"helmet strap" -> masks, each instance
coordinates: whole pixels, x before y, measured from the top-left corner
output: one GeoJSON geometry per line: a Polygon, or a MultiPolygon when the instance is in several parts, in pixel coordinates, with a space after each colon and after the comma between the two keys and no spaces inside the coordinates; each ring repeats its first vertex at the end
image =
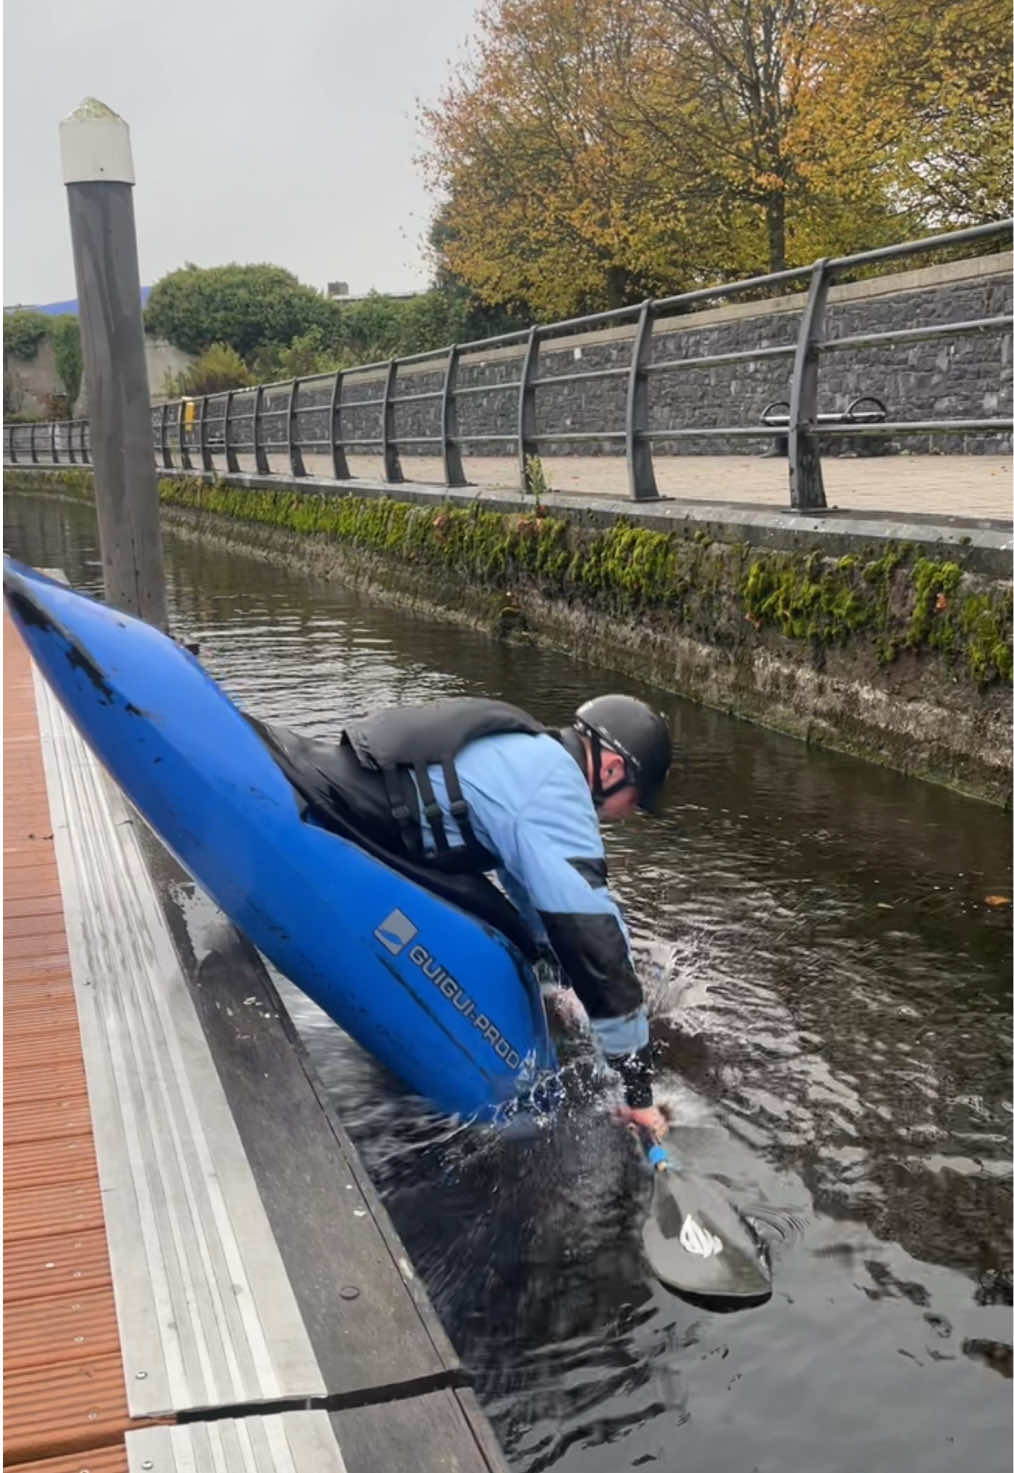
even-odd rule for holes
{"type": "Polygon", "coordinates": [[[624,775],[605,789],[602,784],[600,766],[603,746],[598,733],[594,728],[588,728],[587,735],[591,747],[592,769],[591,793],[594,805],[597,809],[609,798],[629,786],[633,785],[633,781],[626,771],[627,764],[624,758],[624,775]]]}

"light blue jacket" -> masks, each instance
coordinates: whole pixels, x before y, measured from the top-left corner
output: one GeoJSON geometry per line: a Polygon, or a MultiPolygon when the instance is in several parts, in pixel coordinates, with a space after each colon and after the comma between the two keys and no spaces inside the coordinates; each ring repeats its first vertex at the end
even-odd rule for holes
{"type": "MultiPolygon", "coordinates": [[[[462,748],[454,762],[477,840],[499,860],[497,875],[537,941],[551,944],[587,1012],[598,1044],[608,1057],[636,1052],[648,1042],[647,1017],[630,952],[629,937],[621,911],[607,886],[603,843],[588,783],[577,763],[561,743],[551,736],[510,733],[480,738],[462,748]]],[[[436,799],[444,813],[447,841],[452,846],[463,841],[452,815],[441,765],[428,768],[436,799]]],[[[423,841],[427,851],[436,848],[430,827],[422,816],[423,841]]]]}

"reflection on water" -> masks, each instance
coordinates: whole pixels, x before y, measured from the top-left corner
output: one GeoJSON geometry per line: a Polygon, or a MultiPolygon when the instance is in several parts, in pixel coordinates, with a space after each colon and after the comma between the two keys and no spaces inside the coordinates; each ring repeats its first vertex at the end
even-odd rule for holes
{"type": "MultiPolygon", "coordinates": [[[[986,906],[986,894],[1011,894],[1007,818],[948,793],[652,693],[673,719],[686,760],[671,782],[666,815],[609,832],[610,867],[635,934],[662,1048],[659,1091],[675,1110],[679,1154],[726,1187],[771,1244],[776,1292],[766,1307],[727,1317],[688,1306],[647,1277],[637,1247],[644,1185],[628,1147],[599,1109],[577,1109],[548,1136],[523,1144],[449,1126],[398,1085],[291,987],[285,996],[516,1469],[611,1473],[620,1468],[819,1473],[823,1470],[1001,1468],[1008,1462],[1010,1350],[1010,911],[986,906]]],[[[271,565],[167,535],[166,554],[175,632],[200,641],[203,662],[251,712],[327,737],[347,717],[393,701],[482,692],[518,702],[551,722],[612,680],[558,654],[497,644],[470,632],[393,611],[271,565]]],[[[75,584],[97,590],[101,578],[89,509],[54,498],[6,497],[6,547],[36,565],[62,566],[75,584]]]]}

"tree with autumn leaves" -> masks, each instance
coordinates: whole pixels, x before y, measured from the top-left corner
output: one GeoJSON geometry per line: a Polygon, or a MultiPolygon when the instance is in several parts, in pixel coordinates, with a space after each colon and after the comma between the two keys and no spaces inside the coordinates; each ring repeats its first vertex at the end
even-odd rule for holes
{"type": "Polygon", "coordinates": [[[442,196],[439,264],[484,303],[558,318],[871,247],[923,232],[1004,217],[1010,203],[1010,15],[1007,0],[488,0],[471,54],[436,106],[426,111],[428,181],[442,196]]]}

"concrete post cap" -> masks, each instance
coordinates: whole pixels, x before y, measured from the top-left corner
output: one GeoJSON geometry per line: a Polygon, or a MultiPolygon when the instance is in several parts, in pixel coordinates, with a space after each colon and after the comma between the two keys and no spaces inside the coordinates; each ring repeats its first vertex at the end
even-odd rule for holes
{"type": "Polygon", "coordinates": [[[106,181],[135,183],[128,124],[111,109],[97,99],[87,98],[59,124],[63,183],[106,181]]]}

